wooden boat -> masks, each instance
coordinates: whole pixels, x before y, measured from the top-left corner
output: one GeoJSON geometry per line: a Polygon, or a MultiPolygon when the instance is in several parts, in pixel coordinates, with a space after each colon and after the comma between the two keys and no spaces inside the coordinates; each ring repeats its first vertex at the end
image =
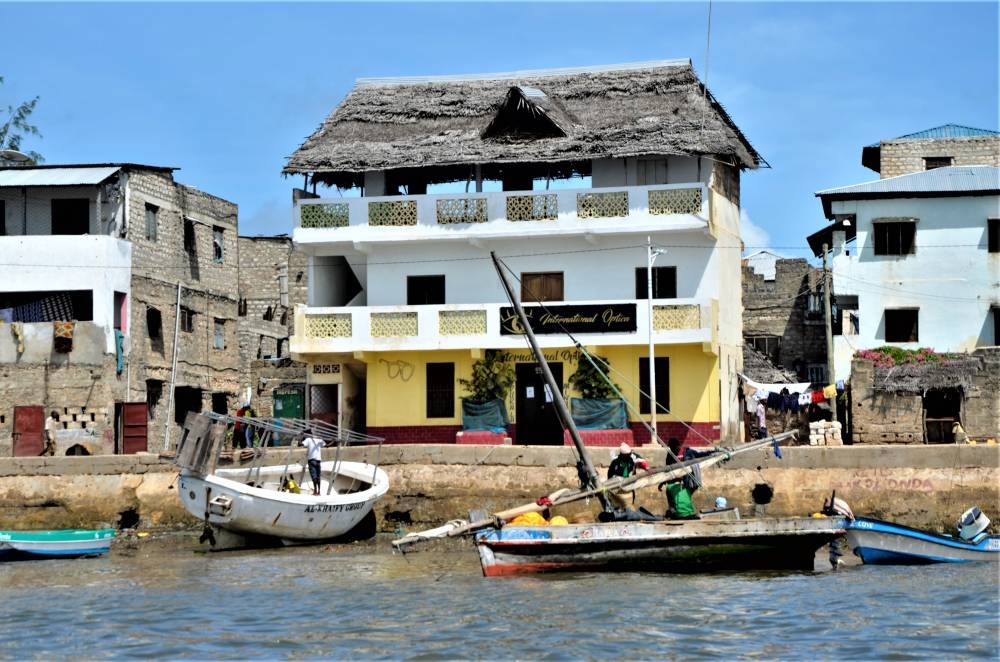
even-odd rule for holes
{"type": "Polygon", "coordinates": [[[95,556],[107,553],[116,532],[115,529],[99,529],[93,530],[72,529],[66,530],[22,531],[0,531],[0,559],[75,557],[95,556]]]}
{"type": "Polygon", "coordinates": [[[990,521],[975,507],[966,512],[959,524],[959,533],[958,537],[930,532],[876,519],[859,517],[847,525],[847,538],[850,548],[866,564],[886,565],[901,564],[925,564],[946,562],[957,563],[983,561],[1000,562],[1000,535],[989,535],[984,532],[990,521]]]}
{"type": "Polygon", "coordinates": [[[602,481],[591,464],[579,434],[565,406],[559,385],[555,382],[514,291],[494,255],[494,263],[553,397],[553,402],[569,432],[577,452],[581,486],[576,490],[560,490],[537,502],[466,522],[458,520],[432,530],[411,534],[392,542],[397,550],[426,539],[474,532],[484,576],[497,576],[565,570],[606,570],[613,571],[777,568],[813,570],[816,550],[845,533],[846,517],[800,517],[782,518],[634,521],[635,512],[613,506],[608,493],[627,493],[690,474],[694,466],[707,467],[726,460],[736,453],[760,448],[796,434],[792,432],[743,445],[738,449],[716,448],[714,453],[653,472],[602,481]],[[506,523],[516,516],[590,497],[600,500],[603,510],[601,523],[533,526],[511,526],[506,523]]]}
{"type": "Polygon", "coordinates": [[[206,529],[202,536],[215,549],[278,544],[289,545],[321,542],[348,536],[371,516],[373,506],[388,490],[388,476],[376,465],[339,459],[340,450],[348,443],[381,443],[380,439],[341,430],[323,422],[282,419],[279,424],[268,419],[251,419],[206,413],[189,415],[176,461],[180,468],[179,495],[186,509],[193,515],[204,520],[206,529]],[[264,444],[269,432],[279,431],[284,436],[295,436],[310,427],[315,435],[335,443],[338,458],[321,463],[321,489],[319,495],[287,490],[287,479],[311,484],[304,464],[286,462],[263,467],[268,448],[258,449],[253,463],[247,467],[216,469],[215,462],[227,424],[233,422],[254,426],[264,432],[264,444]]]}
{"type": "Polygon", "coordinates": [[[475,539],[484,575],[499,576],[559,571],[635,571],[646,570],[680,572],[714,570],[757,570],[762,569],[813,570],[816,550],[844,533],[844,518],[789,517],[734,520],[704,520],[641,522],[617,522],[547,526],[511,526],[478,532],[475,539]]]}

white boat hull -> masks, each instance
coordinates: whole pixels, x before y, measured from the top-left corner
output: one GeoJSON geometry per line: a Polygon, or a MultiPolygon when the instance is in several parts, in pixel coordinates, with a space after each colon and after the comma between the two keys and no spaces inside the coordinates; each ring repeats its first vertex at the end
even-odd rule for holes
{"type": "Polygon", "coordinates": [[[200,476],[183,470],[180,479],[180,497],[188,512],[215,528],[242,536],[275,538],[286,544],[302,544],[338,538],[349,533],[371,512],[374,505],[388,490],[388,478],[384,471],[366,462],[322,462],[323,483],[320,496],[313,496],[307,486],[312,487],[306,471],[298,464],[264,467],[259,470],[246,468],[217,470],[213,475],[200,476]],[[289,475],[302,484],[303,493],[297,494],[279,490],[282,479],[289,475]],[[333,489],[328,495],[329,481],[334,465],[337,469],[333,489]]]}

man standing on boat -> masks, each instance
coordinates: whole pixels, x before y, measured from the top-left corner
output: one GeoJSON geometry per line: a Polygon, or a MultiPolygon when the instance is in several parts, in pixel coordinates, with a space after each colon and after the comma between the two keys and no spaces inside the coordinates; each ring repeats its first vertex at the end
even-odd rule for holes
{"type": "Polygon", "coordinates": [[[300,444],[307,448],[307,459],[310,476],[313,483],[313,495],[320,495],[320,477],[321,461],[322,457],[321,452],[326,443],[322,439],[312,436],[314,431],[310,428],[305,430],[305,436],[300,444]]]}
{"type": "Polygon", "coordinates": [[[619,448],[619,453],[611,462],[608,469],[608,478],[621,477],[628,477],[634,475],[637,467],[648,471],[649,463],[631,450],[631,446],[623,441],[619,448]]]}

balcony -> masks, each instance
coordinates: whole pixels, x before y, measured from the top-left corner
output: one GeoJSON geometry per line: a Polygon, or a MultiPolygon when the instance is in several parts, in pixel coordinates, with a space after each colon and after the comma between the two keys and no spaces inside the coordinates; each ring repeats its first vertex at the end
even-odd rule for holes
{"type": "MultiPolygon", "coordinates": [[[[395,351],[494,348],[524,349],[525,342],[522,336],[503,329],[502,311],[507,305],[494,303],[461,305],[352,307],[323,308],[298,306],[295,313],[295,333],[291,340],[291,353],[300,355],[373,351],[395,351]]],[[[712,343],[717,306],[712,301],[688,299],[665,299],[653,301],[653,339],[657,344],[712,343]]],[[[548,304],[553,309],[563,306],[581,307],[622,306],[635,316],[635,331],[590,333],[574,332],[581,342],[605,346],[648,344],[648,309],[645,301],[592,301],[548,304]]],[[[562,333],[536,335],[542,348],[566,346],[567,336],[562,333]]],[[[529,311],[538,307],[526,306],[529,311]]]]}
{"type": "Polygon", "coordinates": [[[708,192],[703,184],[697,182],[668,185],[491,193],[451,194],[299,200],[294,213],[296,243],[312,243],[382,241],[408,241],[416,239],[465,239],[531,235],[639,232],[700,229],[706,227],[708,216],[708,192]]]}

